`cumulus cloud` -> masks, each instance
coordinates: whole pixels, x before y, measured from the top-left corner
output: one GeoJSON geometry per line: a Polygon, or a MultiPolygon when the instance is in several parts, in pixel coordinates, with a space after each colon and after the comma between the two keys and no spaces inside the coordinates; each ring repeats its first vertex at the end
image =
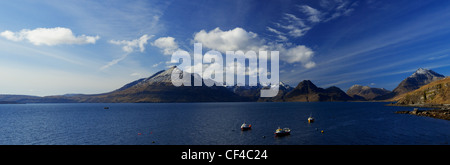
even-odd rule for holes
{"type": "Polygon", "coordinates": [[[266,50],[268,46],[262,45],[265,41],[258,38],[257,34],[252,32],[248,32],[243,29],[238,27],[234,29],[226,31],[223,31],[218,27],[208,32],[202,30],[194,35],[194,41],[197,42],[202,43],[204,48],[205,47],[216,50],[221,52],[241,50],[244,51],[255,50],[253,51],[266,50]]]}
{"type": "Polygon", "coordinates": [[[120,40],[122,41],[116,40],[110,40],[109,42],[112,44],[119,45],[123,45],[122,50],[128,53],[134,52],[138,48],[140,52],[144,52],[145,50],[145,45],[148,43],[146,42],[154,36],[152,35],[148,35],[146,34],[137,39],[131,40],[120,40]]]}
{"type": "Polygon", "coordinates": [[[306,68],[311,68],[315,66],[315,63],[312,61],[314,54],[313,50],[303,45],[296,45],[292,43],[288,43],[278,44],[270,42],[260,38],[257,34],[238,27],[232,30],[224,31],[218,28],[217,28],[208,32],[204,30],[202,30],[194,35],[194,41],[197,42],[202,43],[203,47],[219,51],[226,54],[226,51],[236,51],[240,50],[244,52],[251,50],[257,52],[261,50],[270,51],[279,51],[280,60],[290,63],[300,63],[306,68]]]}
{"type": "MultiPolygon", "coordinates": [[[[301,62],[305,64],[310,63],[312,58],[314,54],[314,53],[311,49],[303,45],[299,45],[291,48],[286,48],[282,47],[278,48],[284,53],[284,56],[283,56],[286,62],[290,63],[301,62]]],[[[309,66],[310,68],[312,64],[309,64],[309,66]]]]}
{"type": "Polygon", "coordinates": [[[32,30],[24,29],[18,32],[14,32],[7,30],[0,33],[0,37],[1,36],[9,40],[18,42],[19,41],[26,40],[35,45],[46,45],[51,46],[63,44],[94,44],[101,37],[97,36],[88,36],[84,35],[76,36],[73,33],[71,29],[60,27],[56,27],[54,28],[37,28],[32,30]]]}
{"type": "Polygon", "coordinates": [[[175,38],[171,37],[163,37],[156,39],[152,44],[152,45],[157,47],[161,49],[162,49],[164,55],[171,55],[178,50],[180,50],[178,45],[175,41],[175,38]]]}

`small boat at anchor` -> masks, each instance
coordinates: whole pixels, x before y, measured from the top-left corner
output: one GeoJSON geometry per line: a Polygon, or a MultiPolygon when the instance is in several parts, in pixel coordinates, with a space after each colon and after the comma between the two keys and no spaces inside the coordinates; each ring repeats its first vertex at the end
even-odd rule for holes
{"type": "Polygon", "coordinates": [[[285,128],[281,129],[279,126],[278,129],[277,128],[274,134],[277,136],[281,136],[290,135],[291,130],[289,128],[285,128]]]}
{"type": "Polygon", "coordinates": [[[251,128],[251,124],[246,124],[245,122],[241,125],[241,130],[243,131],[252,129],[251,128]]]}
{"type": "Polygon", "coordinates": [[[307,120],[308,120],[308,123],[310,123],[314,122],[314,117],[313,119],[312,114],[310,114],[310,115],[307,120]]]}

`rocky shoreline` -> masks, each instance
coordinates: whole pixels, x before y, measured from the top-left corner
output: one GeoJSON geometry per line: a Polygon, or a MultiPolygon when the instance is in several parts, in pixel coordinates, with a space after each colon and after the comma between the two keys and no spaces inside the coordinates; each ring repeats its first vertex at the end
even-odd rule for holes
{"type": "Polygon", "coordinates": [[[409,114],[413,115],[430,117],[439,119],[450,120],[450,106],[446,105],[399,105],[391,104],[388,106],[404,106],[413,107],[430,108],[434,108],[431,110],[419,110],[419,108],[414,108],[414,110],[410,111],[397,111],[394,113],[401,114],[409,114]]]}

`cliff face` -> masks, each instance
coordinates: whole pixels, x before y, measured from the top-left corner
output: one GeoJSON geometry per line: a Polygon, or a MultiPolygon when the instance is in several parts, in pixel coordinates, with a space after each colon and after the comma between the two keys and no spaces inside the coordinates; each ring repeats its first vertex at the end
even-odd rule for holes
{"type": "Polygon", "coordinates": [[[446,78],[432,82],[418,89],[408,93],[404,95],[398,100],[397,104],[401,105],[420,104],[450,104],[450,78],[448,77],[446,78]]]}

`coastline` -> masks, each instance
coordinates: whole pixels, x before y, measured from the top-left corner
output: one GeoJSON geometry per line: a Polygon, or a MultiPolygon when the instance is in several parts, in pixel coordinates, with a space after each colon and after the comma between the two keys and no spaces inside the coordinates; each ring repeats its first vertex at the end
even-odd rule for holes
{"type": "Polygon", "coordinates": [[[401,114],[408,114],[412,115],[429,117],[446,120],[450,120],[450,105],[442,104],[410,104],[406,105],[400,104],[391,103],[386,105],[387,106],[400,106],[409,107],[413,107],[415,108],[411,111],[397,111],[394,113],[401,114]],[[419,110],[419,108],[433,108],[429,110],[419,110]]]}

